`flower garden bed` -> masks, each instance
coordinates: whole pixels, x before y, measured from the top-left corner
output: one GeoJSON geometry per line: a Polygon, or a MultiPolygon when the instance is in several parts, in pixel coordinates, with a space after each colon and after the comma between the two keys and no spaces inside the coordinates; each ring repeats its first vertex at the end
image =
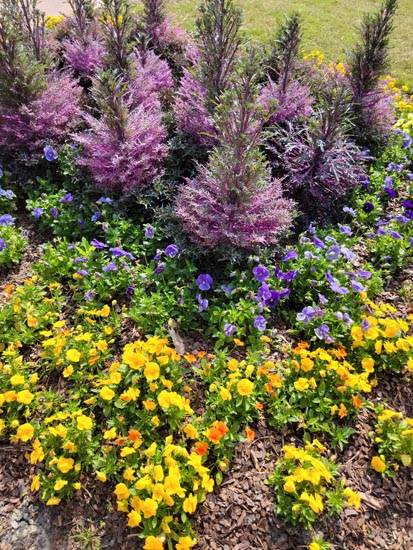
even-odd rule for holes
{"type": "Polygon", "coordinates": [[[396,1],[386,0],[378,12],[363,19],[361,37],[346,63],[327,63],[317,54],[300,53],[301,23],[297,14],[287,18],[268,50],[247,47],[239,31],[242,13],[228,0],[209,0],[201,6],[195,39],[187,36],[163,17],[162,2],[146,2],[143,14],[136,16],[126,0],[105,0],[99,13],[87,1],[73,0],[74,18],[48,22],[46,35],[37,33],[43,16],[23,0],[17,9],[1,12],[0,57],[7,87],[0,89],[0,253],[2,289],[0,319],[0,437],[2,496],[0,539],[5,548],[29,548],[28,540],[48,548],[141,548],[145,550],[242,549],[412,548],[413,431],[412,384],[413,119],[413,98],[390,77],[382,78],[396,1]]]}

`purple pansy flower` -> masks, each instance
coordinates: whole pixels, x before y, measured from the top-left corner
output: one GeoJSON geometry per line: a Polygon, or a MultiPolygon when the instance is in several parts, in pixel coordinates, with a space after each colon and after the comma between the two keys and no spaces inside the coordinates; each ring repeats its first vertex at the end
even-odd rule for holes
{"type": "Polygon", "coordinates": [[[88,302],[91,302],[93,300],[94,296],[94,292],[91,290],[90,290],[85,293],[85,297],[88,302]]]}
{"type": "Polygon", "coordinates": [[[208,307],[209,303],[207,299],[205,298],[203,298],[201,294],[197,294],[197,298],[199,306],[199,312],[201,312],[205,311],[208,307]]]}
{"type": "Polygon", "coordinates": [[[102,266],[102,271],[104,272],[113,271],[117,271],[118,269],[118,268],[115,262],[110,262],[110,263],[103,267],[102,266]]]}
{"type": "Polygon", "coordinates": [[[126,290],[126,295],[129,296],[133,296],[135,293],[135,287],[133,286],[128,286],[126,290]]]}
{"type": "Polygon", "coordinates": [[[154,269],[153,274],[158,274],[164,271],[166,267],[166,264],[162,262],[154,269]]]}
{"type": "Polygon", "coordinates": [[[101,249],[108,248],[108,245],[103,242],[100,241],[96,239],[94,239],[89,243],[97,249],[101,249]]]}
{"type": "Polygon", "coordinates": [[[113,202],[113,200],[109,198],[105,197],[101,197],[95,202],[100,203],[112,204],[113,202]]]}
{"type": "Polygon", "coordinates": [[[165,255],[168,257],[173,258],[177,255],[179,251],[178,247],[174,244],[171,244],[167,246],[165,250],[165,255]]]}
{"type": "Polygon", "coordinates": [[[130,259],[131,260],[135,260],[135,257],[130,253],[118,247],[112,247],[114,248],[109,248],[109,250],[112,254],[113,256],[118,257],[126,257],[130,259]]]}
{"type": "Polygon", "coordinates": [[[44,213],[44,209],[40,207],[36,207],[35,209],[34,207],[33,214],[32,212],[34,218],[37,219],[44,213]]]}
{"type": "Polygon", "coordinates": [[[72,202],[74,198],[72,194],[71,193],[67,193],[64,197],[60,198],[58,202],[60,203],[71,202],[72,202]]]}
{"type": "Polygon", "coordinates": [[[208,274],[201,274],[197,277],[196,282],[197,285],[200,290],[208,290],[210,289],[213,282],[213,281],[212,277],[208,274]]]}
{"type": "Polygon", "coordinates": [[[0,252],[4,251],[7,247],[5,240],[2,238],[0,238],[0,252]]]}
{"type": "Polygon", "coordinates": [[[55,149],[48,145],[47,144],[44,148],[44,155],[45,159],[49,162],[51,162],[57,159],[58,158],[58,154],[55,149]]]}
{"type": "Polygon", "coordinates": [[[152,239],[153,238],[155,234],[155,230],[154,227],[153,227],[149,225],[149,226],[146,227],[145,232],[145,237],[148,238],[152,239]]]}
{"type": "Polygon", "coordinates": [[[359,292],[365,292],[365,287],[359,282],[355,280],[351,280],[350,283],[354,291],[359,292]]]}
{"type": "Polygon", "coordinates": [[[234,335],[236,332],[237,331],[237,327],[236,326],[229,323],[226,323],[224,327],[224,334],[226,337],[230,337],[234,335]]]}
{"type": "Polygon", "coordinates": [[[284,262],[288,261],[292,259],[297,259],[298,257],[298,253],[294,250],[290,250],[283,256],[281,260],[284,262]]]}
{"type": "Polygon", "coordinates": [[[266,319],[261,315],[259,315],[255,317],[254,322],[254,327],[260,331],[264,331],[266,328],[266,319]]]}
{"type": "Polygon", "coordinates": [[[363,207],[362,208],[365,213],[371,213],[374,209],[374,204],[370,201],[366,201],[363,205],[363,207]]]}
{"type": "Polygon", "coordinates": [[[259,265],[255,267],[252,269],[254,276],[259,282],[263,282],[269,278],[270,277],[270,273],[268,269],[264,266],[263,265],[259,265]]]}
{"type": "Polygon", "coordinates": [[[13,225],[14,225],[14,218],[9,214],[5,214],[1,216],[0,217],[0,225],[4,226],[13,225]]]}

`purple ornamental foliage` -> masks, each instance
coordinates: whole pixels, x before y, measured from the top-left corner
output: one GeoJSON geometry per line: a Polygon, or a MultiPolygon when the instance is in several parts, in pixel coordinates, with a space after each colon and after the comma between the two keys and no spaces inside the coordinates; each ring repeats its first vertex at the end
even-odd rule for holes
{"type": "Polygon", "coordinates": [[[202,290],[208,290],[210,289],[212,284],[213,284],[213,280],[211,276],[208,274],[201,274],[196,278],[196,283],[199,289],[202,290]]]}
{"type": "Polygon", "coordinates": [[[81,118],[81,111],[79,105],[82,90],[68,73],[52,73],[49,77],[47,87],[39,96],[28,104],[12,109],[0,108],[0,147],[10,151],[20,150],[33,151],[40,150],[43,146],[45,141],[57,143],[63,142],[70,132],[78,125],[81,118]]]}
{"type": "Polygon", "coordinates": [[[122,121],[117,119],[118,126],[115,130],[112,122],[104,112],[99,120],[85,114],[84,117],[90,128],[90,132],[79,134],[74,138],[83,146],[83,156],[78,162],[89,170],[95,183],[99,188],[109,191],[128,192],[136,188],[144,188],[150,186],[154,178],[161,174],[163,161],[167,153],[167,148],[164,142],[166,138],[166,130],[162,123],[162,114],[159,107],[159,102],[151,99],[132,110],[128,109],[128,103],[123,103],[125,115],[122,121]]]}
{"type": "Polygon", "coordinates": [[[131,69],[133,75],[130,79],[128,89],[130,108],[133,109],[143,103],[147,103],[156,102],[160,94],[173,90],[174,84],[172,73],[167,62],[159,57],[153,51],[149,50],[140,53],[136,53],[133,58],[131,69]]]}
{"type": "Polygon", "coordinates": [[[149,33],[156,47],[163,50],[169,48],[185,50],[189,44],[189,35],[179,26],[171,23],[171,19],[167,17],[161,23],[150,29],[149,33]]]}
{"type": "Polygon", "coordinates": [[[259,315],[257,315],[254,320],[254,327],[258,329],[260,331],[264,331],[266,328],[266,320],[263,316],[259,315]]]}
{"type": "Polygon", "coordinates": [[[88,36],[86,40],[75,37],[63,41],[62,44],[64,48],[63,53],[64,59],[71,69],[75,71],[82,76],[90,77],[99,71],[104,68],[104,60],[106,53],[106,51],[103,45],[100,41],[97,36],[88,36]]]}
{"type": "Polygon", "coordinates": [[[311,92],[308,86],[301,84],[298,80],[294,80],[287,84],[285,91],[282,85],[276,83],[269,77],[268,82],[261,92],[259,100],[269,115],[269,122],[272,124],[281,124],[305,117],[310,117],[313,111],[312,107],[314,100],[311,96],[311,92]]]}
{"type": "Polygon", "coordinates": [[[164,252],[166,256],[172,258],[176,257],[179,251],[178,247],[174,244],[171,244],[166,247],[165,252],[164,252]]]}
{"type": "Polygon", "coordinates": [[[191,136],[195,143],[204,147],[212,147],[216,142],[216,138],[217,132],[211,115],[206,106],[208,94],[207,90],[203,86],[193,75],[188,69],[184,69],[183,75],[175,103],[174,110],[178,130],[191,136]]]}
{"type": "Polygon", "coordinates": [[[249,196],[249,201],[237,205],[233,200],[233,193],[231,189],[233,180],[222,173],[223,178],[217,178],[207,166],[201,166],[198,174],[194,180],[187,180],[187,184],[181,187],[181,192],[178,198],[176,211],[191,239],[200,243],[206,248],[213,248],[220,244],[229,244],[243,248],[249,249],[259,246],[265,246],[277,243],[280,236],[291,224],[292,220],[291,214],[293,202],[282,197],[281,183],[277,180],[272,181],[253,192],[249,196]]]}
{"type": "Polygon", "coordinates": [[[268,269],[264,266],[263,265],[259,265],[255,267],[252,269],[254,277],[260,282],[263,282],[269,278],[270,277],[270,273],[268,269]]]}
{"type": "Polygon", "coordinates": [[[224,335],[227,337],[231,337],[236,333],[237,329],[237,327],[236,326],[229,323],[226,323],[224,327],[224,335]]]}
{"type": "Polygon", "coordinates": [[[368,128],[374,129],[375,133],[382,139],[388,137],[392,132],[396,119],[394,99],[391,91],[385,89],[386,83],[381,83],[377,88],[364,95],[361,99],[356,97],[354,101],[360,105],[363,119],[363,124],[368,128]]]}

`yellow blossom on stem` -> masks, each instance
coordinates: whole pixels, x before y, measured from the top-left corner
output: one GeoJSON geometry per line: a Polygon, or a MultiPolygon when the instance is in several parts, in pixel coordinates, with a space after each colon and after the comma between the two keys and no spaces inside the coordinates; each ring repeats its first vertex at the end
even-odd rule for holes
{"type": "Polygon", "coordinates": [[[130,495],[130,492],[127,486],[123,483],[118,483],[115,488],[114,492],[118,500],[123,500],[127,499],[130,495]]]}
{"type": "Polygon", "coordinates": [[[143,549],[146,550],[164,550],[164,546],[162,540],[159,538],[151,535],[145,539],[145,543],[143,549]]]}
{"type": "Polygon", "coordinates": [[[238,393],[242,396],[247,396],[251,394],[254,388],[254,384],[248,379],[245,378],[240,380],[237,384],[237,389],[238,393]]]}
{"type": "Polygon", "coordinates": [[[34,430],[33,426],[29,423],[24,423],[18,427],[16,435],[16,439],[21,441],[26,442],[33,438],[34,434],[34,430]]]}
{"type": "Polygon", "coordinates": [[[371,467],[376,471],[379,473],[383,473],[386,469],[386,464],[384,460],[380,457],[378,456],[374,456],[371,461],[371,467]]]}

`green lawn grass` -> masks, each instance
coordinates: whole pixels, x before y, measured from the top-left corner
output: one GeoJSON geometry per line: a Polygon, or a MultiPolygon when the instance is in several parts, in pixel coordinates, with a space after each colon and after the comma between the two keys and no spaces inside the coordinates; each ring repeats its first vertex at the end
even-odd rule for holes
{"type": "MultiPolygon", "coordinates": [[[[296,11],[302,15],[304,35],[303,48],[308,51],[319,50],[332,60],[337,61],[345,59],[345,53],[357,39],[357,28],[364,13],[375,11],[381,4],[381,0],[360,0],[356,1],[338,0],[235,0],[236,5],[242,7],[244,18],[244,28],[248,36],[253,39],[268,40],[273,36],[279,22],[283,21],[284,15],[296,11]]],[[[400,83],[405,83],[413,88],[413,49],[411,39],[411,30],[413,26],[413,0],[399,0],[399,8],[395,20],[395,27],[391,40],[391,67],[389,72],[398,78],[400,83]]],[[[166,0],[169,14],[187,29],[191,29],[197,16],[197,7],[200,3],[195,0],[166,0]]]]}

